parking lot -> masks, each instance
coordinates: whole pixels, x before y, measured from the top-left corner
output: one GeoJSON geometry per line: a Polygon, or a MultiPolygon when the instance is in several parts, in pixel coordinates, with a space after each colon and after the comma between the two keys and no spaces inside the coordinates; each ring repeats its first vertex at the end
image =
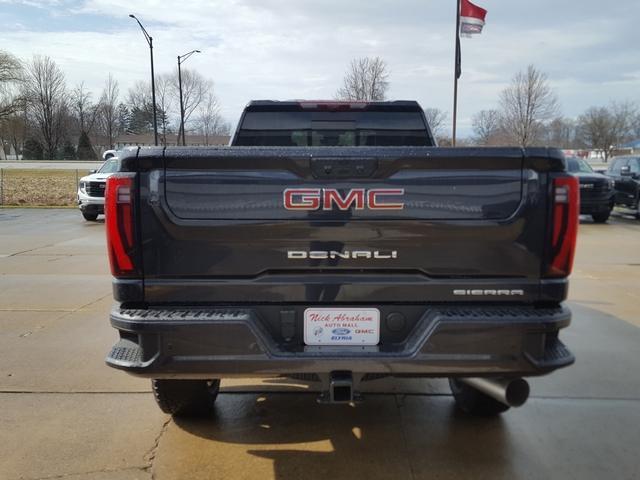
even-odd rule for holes
{"type": "Polygon", "coordinates": [[[103,359],[116,337],[107,320],[112,301],[103,223],[84,222],[75,209],[0,209],[0,479],[210,479],[380,479],[475,478],[640,479],[640,221],[618,215],[602,226],[585,219],[581,225],[576,265],[571,285],[570,304],[574,314],[573,325],[561,335],[578,359],[575,365],[550,376],[531,380],[532,398],[523,408],[513,409],[498,419],[469,419],[455,412],[445,380],[382,380],[372,382],[364,403],[353,406],[318,406],[312,385],[285,385],[280,381],[225,381],[212,420],[173,421],[155,406],[148,382],[105,367],[103,359]]]}

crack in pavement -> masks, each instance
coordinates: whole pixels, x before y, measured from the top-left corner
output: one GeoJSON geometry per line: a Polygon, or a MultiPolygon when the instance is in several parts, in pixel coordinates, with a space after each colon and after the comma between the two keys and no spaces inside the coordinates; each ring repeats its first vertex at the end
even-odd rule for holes
{"type": "Polygon", "coordinates": [[[170,415],[165,421],[162,426],[160,431],[155,439],[154,444],[151,448],[143,457],[147,463],[145,470],[146,472],[150,473],[152,480],[156,478],[153,470],[154,462],[156,457],[160,442],[161,438],[167,430],[169,425],[172,421],[172,417],[170,415]]]}
{"type": "Polygon", "coordinates": [[[18,252],[12,253],[7,256],[12,257],[20,255],[38,250],[45,248],[52,247],[56,245],[56,243],[51,243],[53,244],[48,244],[36,247],[26,250],[18,252]]]}
{"type": "Polygon", "coordinates": [[[101,301],[108,297],[111,297],[114,293],[110,292],[98,298],[98,299],[91,301],[86,304],[81,306],[74,310],[72,311],[75,312],[81,311],[84,309],[101,301]]]}
{"type": "Polygon", "coordinates": [[[56,321],[66,317],[71,314],[83,311],[89,307],[111,296],[112,296],[112,291],[101,296],[96,299],[89,302],[78,307],[67,309],[57,309],[45,308],[41,309],[37,308],[0,308],[0,312],[38,312],[63,313],[65,314],[54,320],[56,321]]]}

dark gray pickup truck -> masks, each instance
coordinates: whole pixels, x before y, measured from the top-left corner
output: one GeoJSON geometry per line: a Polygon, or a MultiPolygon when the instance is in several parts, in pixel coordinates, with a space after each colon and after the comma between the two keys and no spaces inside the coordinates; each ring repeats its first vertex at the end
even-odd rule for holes
{"type": "Polygon", "coordinates": [[[126,150],[121,156],[122,171],[107,180],[106,226],[116,305],[109,318],[121,337],[106,358],[108,365],[151,380],[159,407],[177,416],[211,412],[221,378],[276,376],[318,382],[321,402],[357,402],[366,383],[385,377],[448,377],[457,404],[470,414],[496,414],[525,402],[530,389],[523,377],[541,375],[571,364],[575,359],[559,338],[559,330],[569,325],[571,314],[563,302],[566,298],[578,227],[579,193],[577,180],[566,173],[562,153],[552,149],[488,148],[438,148],[417,102],[342,103],[336,102],[252,102],[244,112],[230,148],[139,148],[126,150]]]}

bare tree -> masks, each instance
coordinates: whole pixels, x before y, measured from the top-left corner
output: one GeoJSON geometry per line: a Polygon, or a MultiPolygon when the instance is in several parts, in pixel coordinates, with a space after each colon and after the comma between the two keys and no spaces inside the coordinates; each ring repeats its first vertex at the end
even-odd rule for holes
{"type": "Polygon", "coordinates": [[[119,85],[117,80],[110,73],[100,98],[99,107],[99,116],[102,132],[107,137],[110,148],[114,148],[115,138],[118,132],[118,116],[119,94],[119,85]]]}
{"type": "Polygon", "coordinates": [[[86,133],[88,136],[94,128],[100,112],[100,104],[96,105],[91,100],[91,93],[85,89],[84,82],[80,82],[74,89],[71,94],[70,103],[71,109],[75,117],[79,134],[86,133]]]}
{"type": "MultiPolygon", "coordinates": [[[[182,70],[182,93],[184,109],[184,115],[185,131],[189,130],[185,127],[198,108],[206,99],[209,93],[213,92],[213,82],[200,74],[196,71],[192,70],[182,70]]],[[[179,81],[177,72],[172,76],[173,82],[173,91],[175,97],[179,103],[179,81]]],[[[180,130],[177,135],[180,135],[180,130]]]]}
{"type": "Polygon", "coordinates": [[[636,105],[631,102],[625,102],[619,103],[613,102],[607,107],[591,107],[579,116],[577,129],[579,138],[589,147],[603,151],[606,162],[607,161],[612,147],[616,147],[633,136],[635,124],[638,113],[636,105]]]}
{"type": "Polygon", "coordinates": [[[500,120],[500,111],[493,109],[489,110],[482,110],[474,115],[472,118],[472,126],[475,136],[475,143],[486,146],[491,145],[495,145],[500,143],[499,139],[501,131],[500,120]]]}
{"type": "Polygon", "coordinates": [[[544,143],[549,146],[568,149],[576,147],[576,128],[575,121],[569,118],[557,117],[547,124],[545,126],[543,131],[544,143]]]}
{"type": "Polygon", "coordinates": [[[14,56],[6,52],[0,51],[0,150],[6,141],[17,155],[18,155],[22,148],[26,131],[25,105],[24,96],[20,90],[24,79],[24,71],[21,62],[14,56]]]}
{"type": "Polygon", "coordinates": [[[0,51],[0,120],[10,116],[21,110],[22,100],[19,94],[18,89],[24,78],[24,74],[22,65],[18,59],[12,55],[4,51],[0,51]]]}
{"type": "Polygon", "coordinates": [[[434,137],[441,137],[443,132],[444,127],[448,117],[447,113],[437,108],[426,108],[424,111],[427,122],[431,130],[434,137]]]}
{"type": "Polygon", "coordinates": [[[169,113],[173,107],[175,98],[173,96],[173,79],[171,75],[167,74],[163,74],[156,77],[155,83],[156,87],[156,104],[160,122],[161,132],[161,144],[166,146],[166,138],[169,126],[169,113]]]}
{"type": "Polygon", "coordinates": [[[640,110],[635,116],[632,123],[633,123],[633,135],[635,139],[640,139],[640,110]]]}
{"type": "Polygon", "coordinates": [[[352,60],[348,70],[343,79],[343,86],[336,93],[336,98],[340,100],[359,101],[380,101],[385,100],[386,94],[389,87],[389,72],[385,61],[378,57],[363,57],[352,60]]]}
{"type": "Polygon", "coordinates": [[[151,106],[152,102],[151,93],[151,88],[149,82],[143,81],[138,81],[127,91],[127,103],[130,108],[144,109],[151,106]]]}
{"type": "Polygon", "coordinates": [[[198,117],[199,129],[205,140],[205,145],[209,144],[210,137],[218,135],[228,135],[230,131],[230,126],[224,120],[220,114],[220,109],[218,101],[215,95],[210,92],[201,106],[198,111],[198,117]]]}
{"type": "Polygon", "coordinates": [[[536,69],[533,65],[529,65],[526,71],[517,73],[513,79],[510,86],[503,90],[500,96],[501,113],[502,119],[501,124],[502,128],[512,141],[523,147],[530,146],[539,140],[544,122],[558,115],[559,107],[556,95],[549,86],[546,74],[536,69]]]}
{"type": "Polygon", "coordinates": [[[57,150],[65,136],[69,118],[68,111],[68,96],[64,74],[54,61],[48,57],[35,56],[32,61],[27,67],[24,88],[28,120],[34,127],[36,137],[44,147],[44,156],[49,159],[54,159],[57,150]]]}

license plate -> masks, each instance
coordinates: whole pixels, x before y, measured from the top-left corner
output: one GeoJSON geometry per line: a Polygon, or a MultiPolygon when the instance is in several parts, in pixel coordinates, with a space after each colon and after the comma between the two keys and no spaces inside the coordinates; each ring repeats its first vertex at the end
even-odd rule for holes
{"type": "Polygon", "coordinates": [[[380,314],[379,309],[347,308],[307,308],[304,313],[304,340],[306,345],[375,345],[379,344],[380,314]]]}

